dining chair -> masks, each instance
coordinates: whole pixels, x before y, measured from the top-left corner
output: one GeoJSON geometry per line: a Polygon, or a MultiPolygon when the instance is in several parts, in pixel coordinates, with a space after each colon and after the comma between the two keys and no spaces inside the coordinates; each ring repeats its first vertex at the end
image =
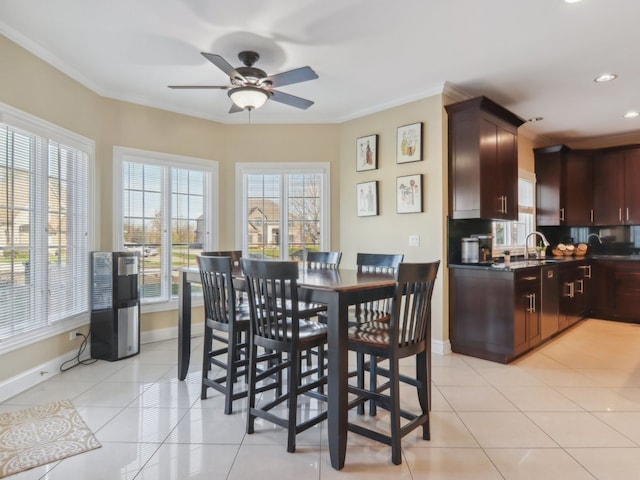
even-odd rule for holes
{"type": "MultiPolygon", "coordinates": [[[[357,272],[362,273],[381,273],[396,274],[399,266],[404,258],[403,254],[358,253],[356,259],[357,272]]],[[[388,298],[355,305],[354,313],[349,318],[349,326],[359,325],[373,321],[388,321],[391,303],[391,299],[388,298]]],[[[376,379],[373,373],[377,360],[374,355],[370,355],[369,362],[366,364],[364,354],[360,353],[356,354],[357,366],[356,371],[351,373],[350,376],[356,375],[358,380],[358,385],[363,389],[365,382],[365,373],[368,369],[370,373],[370,388],[375,392],[376,384],[376,379]]],[[[370,403],[370,415],[375,416],[376,412],[376,407],[375,403],[370,403]]],[[[358,413],[364,414],[364,404],[360,404],[358,408],[358,413]]]]}
{"type": "Polygon", "coordinates": [[[237,391],[235,383],[240,376],[247,375],[249,323],[250,319],[249,310],[237,304],[232,275],[232,259],[228,256],[197,256],[204,300],[205,322],[201,399],[206,399],[209,386],[225,395],[224,414],[231,414],[233,401],[247,396],[247,390],[237,391]],[[224,374],[214,378],[208,378],[212,365],[223,368],[224,374]],[[221,343],[222,347],[217,346],[221,343]]]}
{"type": "Polygon", "coordinates": [[[316,415],[298,422],[298,396],[307,395],[324,401],[327,397],[319,392],[319,388],[326,384],[323,353],[327,340],[327,326],[321,323],[300,318],[298,307],[298,262],[254,260],[243,258],[241,263],[246,283],[250,313],[250,341],[247,434],[254,433],[255,418],[261,418],[287,429],[287,452],[295,452],[296,435],[328,418],[325,409],[316,415]],[[320,356],[315,371],[315,378],[303,377],[301,373],[301,352],[317,347],[320,356]],[[277,357],[265,371],[256,371],[258,348],[277,353],[277,357]],[[280,416],[272,409],[287,401],[287,417],[280,416]],[[260,404],[256,404],[257,393],[274,391],[274,399],[262,398],[260,404]],[[286,389],[283,393],[279,380],[286,371],[286,389]],[[284,310],[281,306],[290,300],[290,308],[284,310]]]}
{"type": "MultiPolygon", "coordinates": [[[[349,329],[348,338],[348,348],[358,354],[369,355],[388,360],[388,368],[382,368],[377,365],[371,367],[373,375],[385,377],[387,382],[379,386],[373,391],[360,385],[349,385],[349,393],[356,395],[357,399],[350,403],[350,408],[361,405],[367,400],[390,412],[390,432],[384,433],[353,422],[348,423],[348,430],[391,446],[393,464],[401,464],[401,438],[418,427],[422,426],[422,439],[430,440],[429,411],[429,405],[431,321],[431,299],[440,261],[429,263],[400,263],[397,274],[398,278],[394,296],[391,301],[389,321],[374,321],[357,325],[349,329]],[[405,383],[416,387],[420,408],[420,414],[412,413],[402,408],[400,398],[400,383],[405,383]],[[411,356],[416,358],[416,375],[412,377],[400,373],[399,360],[411,356]],[[401,426],[401,417],[409,421],[401,426]]],[[[408,395],[404,391],[403,398],[408,395]]]]}
{"type": "Polygon", "coordinates": [[[306,258],[306,268],[324,268],[337,269],[340,264],[342,256],[342,252],[336,251],[308,251],[306,258]]]}

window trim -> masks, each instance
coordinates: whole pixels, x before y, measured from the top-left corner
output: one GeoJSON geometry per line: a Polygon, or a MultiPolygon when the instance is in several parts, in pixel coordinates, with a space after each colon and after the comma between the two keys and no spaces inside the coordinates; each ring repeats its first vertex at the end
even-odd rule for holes
{"type": "MultiPolygon", "coordinates": [[[[291,174],[310,174],[314,173],[322,175],[322,193],[320,223],[323,227],[321,233],[320,244],[323,249],[329,249],[331,240],[330,223],[330,162],[237,162],[236,167],[236,208],[235,212],[236,224],[236,238],[242,240],[242,251],[246,252],[248,248],[245,227],[244,214],[247,210],[247,199],[245,193],[246,188],[245,175],[252,174],[274,175],[291,174]]],[[[281,210],[285,205],[281,204],[281,210]]]]}
{"type": "MultiPolygon", "coordinates": [[[[95,250],[95,242],[99,235],[99,213],[96,209],[95,166],[95,141],[65,128],[13,107],[0,101],[0,122],[48,140],[84,151],[88,156],[87,181],[87,247],[89,251],[95,250]]],[[[0,339],[0,355],[11,352],[59,335],[67,331],[87,325],[90,319],[89,290],[89,278],[86,283],[87,293],[87,309],[85,313],[57,321],[49,325],[7,338],[0,339]]]]}
{"type": "MultiPolygon", "coordinates": [[[[205,188],[209,193],[209,197],[205,207],[209,213],[209,234],[205,237],[204,247],[209,250],[216,250],[219,239],[219,215],[218,211],[219,199],[219,163],[214,160],[145,150],[119,146],[113,146],[113,226],[112,245],[117,249],[123,249],[121,232],[123,231],[122,204],[122,162],[126,161],[189,169],[190,168],[209,171],[210,179],[205,188]]],[[[141,303],[141,313],[164,311],[178,308],[178,299],[170,299],[141,303]]],[[[193,306],[199,305],[200,301],[194,301],[193,306]]],[[[168,198],[162,200],[171,203],[168,198]]]]}

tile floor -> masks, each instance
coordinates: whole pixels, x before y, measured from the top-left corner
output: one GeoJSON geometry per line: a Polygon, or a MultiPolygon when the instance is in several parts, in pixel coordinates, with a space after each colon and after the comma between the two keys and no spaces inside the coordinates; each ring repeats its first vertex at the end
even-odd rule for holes
{"type": "MultiPolygon", "coordinates": [[[[245,435],[244,402],[238,401],[233,415],[223,415],[221,396],[212,393],[206,401],[199,400],[199,366],[202,338],[194,338],[191,371],[186,382],[176,381],[176,340],[143,345],[140,354],[130,359],[79,366],[0,404],[0,412],[59,399],[70,399],[104,446],[99,449],[16,475],[11,480],[38,479],[251,479],[368,479],[490,480],[497,479],[627,480],[640,478],[640,326],[588,319],[532,353],[507,366],[460,355],[433,356],[433,399],[431,441],[421,441],[416,433],[403,440],[404,463],[397,467],[390,463],[390,449],[350,433],[345,468],[339,472],[330,467],[326,445],[326,426],[318,426],[298,436],[298,452],[286,454],[284,430],[258,421],[254,435],[245,435]]],[[[386,416],[380,413],[375,421],[383,423],[386,416]]],[[[416,405],[415,400],[407,394],[405,400],[416,405]]],[[[310,402],[301,409],[318,408],[310,402]]]]}

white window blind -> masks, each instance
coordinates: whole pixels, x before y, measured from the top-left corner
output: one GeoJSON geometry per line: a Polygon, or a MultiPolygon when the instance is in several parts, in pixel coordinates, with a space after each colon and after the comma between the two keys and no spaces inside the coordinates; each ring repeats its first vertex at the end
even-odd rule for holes
{"type": "MultiPolygon", "coordinates": [[[[501,256],[505,250],[509,250],[511,254],[520,254],[524,252],[524,245],[526,236],[535,229],[535,176],[525,171],[520,171],[518,182],[518,220],[509,222],[501,221],[497,221],[493,222],[493,252],[494,256],[501,256]]],[[[532,244],[529,246],[536,246],[532,244]]]]}
{"type": "Polygon", "coordinates": [[[90,203],[88,195],[90,153],[75,146],[65,145],[45,136],[0,123],[0,339],[48,326],[59,321],[88,313],[88,257],[89,249],[88,214],[90,203]]]}

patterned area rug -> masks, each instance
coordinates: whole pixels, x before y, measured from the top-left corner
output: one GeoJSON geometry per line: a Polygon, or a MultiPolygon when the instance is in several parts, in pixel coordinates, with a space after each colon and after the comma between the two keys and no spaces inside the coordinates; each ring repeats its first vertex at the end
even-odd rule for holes
{"type": "Polygon", "coordinates": [[[87,426],[79,414],[68,400],[62,400],[50,404],[32,407],[17,411],[0,414],[0,479],[10,475],[87,451],[98,448],[101,446],[92,432],[87,426]]]}

